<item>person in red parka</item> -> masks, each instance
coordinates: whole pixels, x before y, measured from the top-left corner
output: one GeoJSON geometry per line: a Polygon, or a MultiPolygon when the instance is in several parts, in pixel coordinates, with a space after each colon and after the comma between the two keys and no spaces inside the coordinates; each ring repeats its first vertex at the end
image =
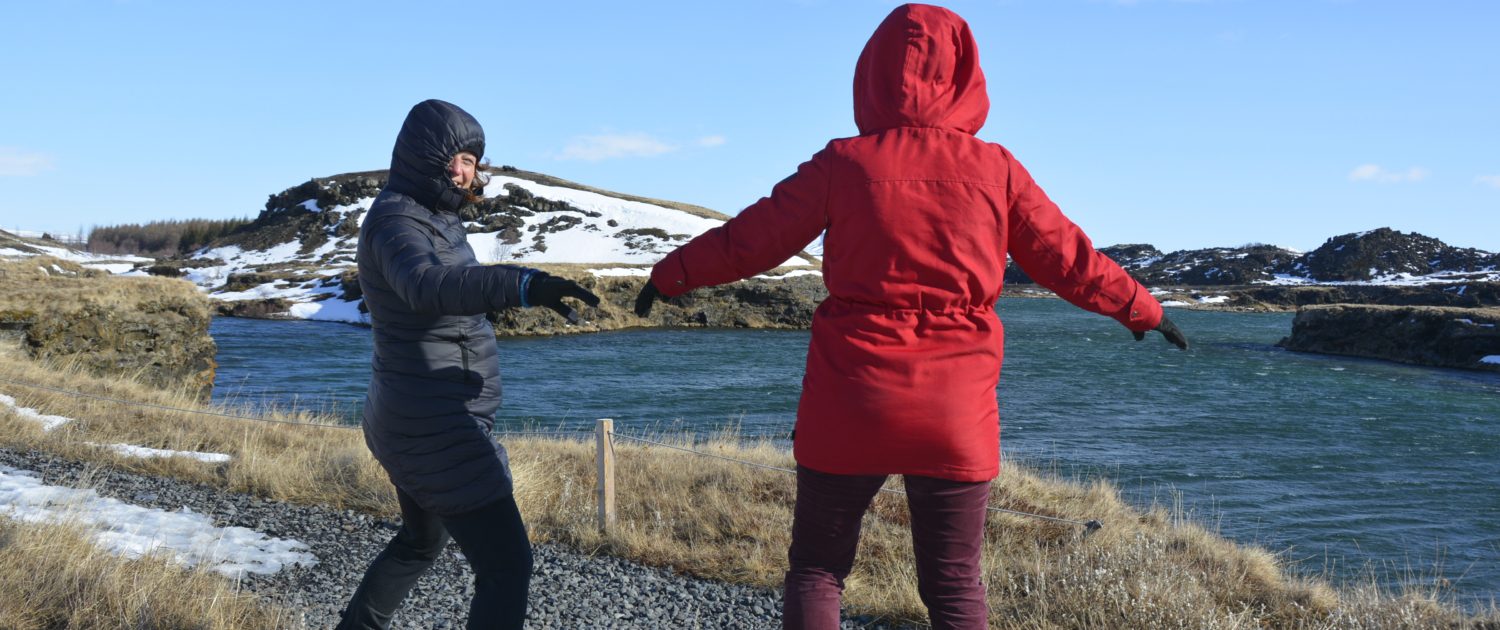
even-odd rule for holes
{"type": "Polygon", "coordinates": [[[1008,254],[1028,275],[1074,305],[1114,319],[1141,338],[1153,328],[1184,350],[1188,342],[1145,288],[1092,246],[1090,239],[1058,209],[1007,148],[974,137],[988,117],[989,101],[974,38],[963,18],[941,7],[910,4],[896,8],[879,26],[857,60],[853,105],[859,136],[833,140],[763,198],[720,226],[683,245],[656,264],[636,303],[637,313],[648,314],[655,299],[758,275],[789,259],[824,232],[823,274],[830,296],[816,309],[793,442],[798,484],[785,593],[784,624],[789,628],[837,628],[842,584],[852,565],[862,515],[888,474],[906,476],[920,593],[935,628],[982,628],[987,616],[979,563],[990,481],[999,473],[999,425],[996,390],[1003,354],[1003,328],[995,312],[1008,254]]]}

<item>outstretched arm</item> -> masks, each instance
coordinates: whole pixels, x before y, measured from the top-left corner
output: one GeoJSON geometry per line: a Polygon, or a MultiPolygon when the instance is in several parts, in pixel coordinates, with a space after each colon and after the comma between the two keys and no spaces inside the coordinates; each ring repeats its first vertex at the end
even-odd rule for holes
{"type": "Polygon", "coordinates": [[[472,315],[505,308],[525,306],[522,296],[522,283],[533,270],[501,265],[479,266],[449,266],[439,261],[433,240],[434,236],[413,219],[399,216],[381,218],[378,224],[369,226],[362,237],[370,241],[369,248],[384,278],[398,296],[415,312],[432,315],[472,315]]]}
{"type": "Polygon", "coordinates": [[[761,199],[724,224],[702,234],[672,252],[654,266],[650,282],[661,295],[673,297],[698,287],[722,284],[750,277],[771,269],[800,252],[827,227],[827,202],[830,175],[821,153],[801,165],[796,173],[776,185],[769,196],[761,199]]]}
{"type": "Polygon", "coordinates": [[[1076,306],[1113,318],[1135,333],[1157,328],[1163,317],[1162,307],[1150,293],[1112,260],[1096,251],[1087,235],[1061,212],[1013,156],[1009,180],[1011,205],[1007,223],[1008,251],[1017,264],[1032,278],[1076,306]]]}

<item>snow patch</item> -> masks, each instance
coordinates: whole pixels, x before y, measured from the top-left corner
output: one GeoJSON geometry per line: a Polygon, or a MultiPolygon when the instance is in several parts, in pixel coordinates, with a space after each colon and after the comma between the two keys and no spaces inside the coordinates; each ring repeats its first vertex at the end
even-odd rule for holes
{"type": "Polygon", "coordinates": [[[316,287],[308,288],[300,285],[293,287],[285,280],[277,280],[242,291],[212,293],[210,297],[221,300],[228,301],[281,298],[293,301],[310,299],[316,296],[331,294],[337,292],[336,287],[316,287]]]}
{"type": "Polygon", "coordinates": [[[1191,305],[1187,302],[1176,300],[1168,300],[1160,303],[1162,307],[1179,307],[1188,306],[1191,305]]]}
{"type": "Polygon", "coordinates": [[[77,524],[88,530],[96,545],[132,559],[151,553],[161,553],[184,566],[204,566],[226,576],[238,578],[246,573],[273,574],[290,565],[311,566],[318,562],[301,541],[271,537],[261,532],[242,527],[216,527],[210,517],[184,508],[176,512],[147,508],[100,496],[92,489],[76,489],[43,484],[33,472],[0,465],[0,515],[22,522],[49,524],[77,524]]]}
{"type": "Polygon", "coordinates": [[[1230,296],[1206,296],[1197,298],[1197,302],[1201,304],[1220,304],[1230,300],[1230,296]]]}
{"type": "Polygon", "coordinates": [[[114,275],[118,275],[127,273],[135,269],[135,265],[131,263],[83,263],[82,266],[89,268],[102,270],[114,275]]]}
{"type": "Polygon", "coordinates": [[[155,259],[145,257],[128,255],[104,255],[78,251],[68,248],[29,243],[28,246],[37,251],[33,252],[22,251],[11,248],[0,248],[0,256],[30,257],[44,255],[85,265],[108,262],[113,263],[134,263],[151,262],[155,259]]]}
{"type": "Polygon", "coordinates": [[[73,420],[67,417],[43,414],[35,409],[26,407],[20,407],[14,398],[0,393],[0,406],[11,408],[21,418],[41,424],[42,430],[50,432],[73,420]]]}
{"type": "Polygon", "coordinates": [[[606,268],[602,269],[593,269],[589,270],[591,274],[597,277],[649,277],[651,274],[651,268],[606,268]]]}
{"type": "Polygon", "coordinates": [[[808,275],[822,276],[822,272],[818,270],[806,269],[796,269],[780,275],[760,275],[754,277],[765,279],[782,279],[808,275]]]}
{"type": "Polygon", "coordinates": [[[1266,280],[1257,280],[1252,283],[1256,284],[1260,284],[1276,286],[1288,286],[1311,285],[1317,283],[1313,280],[1306,277],[1287,274],[1274,274],[1272,279],[1266,280]]]}
{"type": "Polygon", "coordinates": [[[232,457],[227,454],[207,452],[165,450],[120,443],[112,444],[104,444],[88,442],[89,445],[108,449],[118,454],[132,457],[147,458],[184,457],[210,463],[219,463],[231,461],[232,457]]]}
{"type": "Polygon", "coordinates": [[[311,320],[369,324],[368,314],[359,311],[362,300],[347,301],[337,298],[331,298],[320,301],[295,303],[290,307],[288,314],[295,318],[311,320]]]}
{"type": "Polygon", "coordinates": [[[1491,355],[1483,357],[1479,361],[1480,363],[1485,364],[1500,365],[1500,355],[1491,355]]]}

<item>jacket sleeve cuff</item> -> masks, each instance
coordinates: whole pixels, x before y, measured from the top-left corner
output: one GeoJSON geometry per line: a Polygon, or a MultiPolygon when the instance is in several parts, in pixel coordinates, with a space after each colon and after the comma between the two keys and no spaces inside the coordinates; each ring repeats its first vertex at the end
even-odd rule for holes
{"type": "Polygon", "coordinates": [[[673,252],[653,266],[650,281],[662,295],[669,298],[678,296],[689,291],[692,287],[687,284],[686,271],[683,265],[680,249],[673,252]]]}
{"type": "Polygon", "coordinates": [[[1151,330],[1159,326],[1164,316],[1163,308],[1157,300],[1142,286],[1137,284],[1135,293],[1129,304],[1116,315],[1115,319],[1134,332],[1143,332],[1151,330]]]}
{"type": "Polygon", "coordinates": [[[523,308],[532,306],[528,303],[527,296],[530,282],[535,274],[535,270],[529,269],[522,269],[518,282],[518,303],[523,308]]]}

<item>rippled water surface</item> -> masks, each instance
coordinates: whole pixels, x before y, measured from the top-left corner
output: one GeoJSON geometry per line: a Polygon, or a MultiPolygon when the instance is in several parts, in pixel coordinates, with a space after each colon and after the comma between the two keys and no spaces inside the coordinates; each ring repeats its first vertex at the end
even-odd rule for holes
{"type": "MultiPolygon", "coordinates": [[[[1109,477],[1138,505],[1179,500],[1195,517],[1238,541],[1262,544],[1313,570],[1328,569],[1345,578],[1372,569],[1388,584],[1407,575],[1428,579],[1438,566],[1464,600],[1488,600],[1500,594],[1500,375],[1282,352],[1272,344],[1290,331],[1291,315],[1170,311],[1195,345],[1186,354],[1171,348],[1155,334],[1138,344],[1119,325],[1056,300],[1005,299],[998,306],[1008,334],[1000,388],[1004,457],[1073,478],[1109,477]]],[[[702,432],[737,424],[743,433],[784,436],[792,426],[808,338],[807,332],[715,330],[642,330],[574,336],[501,340],[505,401],[500,417],[502,427],[590,427],[595,418],[610,417],[627,430],[684,427],[702,432]]],[[[220,319],[211,328],[219,346],[218,400],[320,409],[355,418],[368,377],[369,330],[340,324],[220,319]]]]}

